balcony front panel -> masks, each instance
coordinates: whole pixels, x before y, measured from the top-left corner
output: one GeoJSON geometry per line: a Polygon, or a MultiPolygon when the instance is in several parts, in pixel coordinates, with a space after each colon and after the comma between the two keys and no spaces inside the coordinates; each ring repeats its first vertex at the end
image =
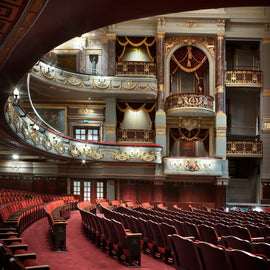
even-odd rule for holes
{"type": "Polygon", "coordinates": [[[101,76],[70,72],[55,68],[42,62],[38,62],[32,69],[31,75],[42,83],[60,87],[63,89],[72,89],[72,95],[74,96],[78,93],[87,93],[87,95],[98,96],[112,96],[129,98],[145,99],[145,95],[149,99],[155,99],[157,95],[157,82],[156,78],[150,77],[135,77],[101,76]]]}
{"type": "Polygon", "coordinates": [[[6,119],[14,133],[30,146],[55,155],[67,158],[83,160],[89,160],[101,162],[125,162],[148,163],[161,163],[161,155],[162,147],[154,144],[116,143],[96,142],[77,140],[45,127],[28,116],[26,112],[19,106],[13,106],[12,102],[9,99],[6,109],[6,119]]]}
{"type": "Polygon", "coordinates": [[[168,174],[191,175],[198,175],[196,176],[202,175],[221,176],[222,174],[222,160],[221,158],[209,157],[175,157],[171,156],[169,157],[165,157],[163,158],[164,166],[164,174],[168,174]]]}
{"type": "Polygon", "coordinates": [[[156,67],[155,63],[151,62],[133,61],[124,61],[120,62],[116,62],[116,75],[119,76],[151,76],[156,77],[156,67]]]}
{"type": "Polygon", "coordinates": [[[166,100],[166,108],[167,116],[184,116],[190,117],[188,116],[203,117],[209,117],[214,116],[215,112],[214,99],[213,97],[207,94],[185,93],[178,93],[180,94],[176,94],[168,96],[166,100]]]}
{"type": "Polygon", "coordinates": [[[122,142],[141,143],[154,143],[155,139],[153,130],[135,129],[118,129],[117,132],[117,142],[122,142]]]}
{"type": "Polygon", "coordinates": [[[227,87],[262,87],[262,71],[250,70],[229,70],[225,72],[225,83],[227,87]]]}
{"type": "Polygon", "coordinates": [[[253,157],[262,158],[263,156],[263,146],[262,141],[257,141],[231,140],[227,140],[227,157],[253,157]]]}

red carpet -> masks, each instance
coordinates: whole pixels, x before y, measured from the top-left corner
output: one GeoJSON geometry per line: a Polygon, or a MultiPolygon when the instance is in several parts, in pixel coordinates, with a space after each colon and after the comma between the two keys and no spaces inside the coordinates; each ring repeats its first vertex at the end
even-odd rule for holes
{"type": "MultiPolygon", "coordinates": [[[[22,242],[29,245],[28,252],[33,252],[37,254],[37,260],[39,264],[45,264],[49,265],[51,270],[85,270],[94,269],[92,270],[101,269],[128,269],[128,266],[121,263],[115,258],[111,257],[90,241],[84,234],[82,226],[81,217],[79,211],[72,211],[70,219],[67,220],[68,223],[67,228],[67,252],[55,252],[54,250],[49,231],[49,227],[47,217],[36,222],[23,232],[21,236],[22,238],[22,242]]],[[[167,265],[163,262],[142,253],[141,264],[141,269],[174,270],[173,266],[167,265]]]]}

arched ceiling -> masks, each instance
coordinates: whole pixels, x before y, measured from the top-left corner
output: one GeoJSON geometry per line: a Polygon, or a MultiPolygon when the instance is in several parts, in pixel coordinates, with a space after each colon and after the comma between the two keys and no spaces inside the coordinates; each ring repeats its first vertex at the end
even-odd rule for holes
{"type": "Polygon", "coordinates": [[[253,6],[269,6],[269,0],[207,0],[203,1],[199,0],[188,1],[170,0],[165,1],[149,0],[140,0],[129,2],[122,0],[113,1],[111,0],[93,0],[89,1],[83,0],[72,1],[62,0],[0,0],[0,89],[1,93],[0,98],[0,120],[2,124],[0,132],[8,141],[12,141],[15,145],[19,143],[11,137],[7,137],[6,132],[10,129],[5,125],[4,112],[4,105],[11,90],[23,76],[34,64],[39,59],[46,53],[58,45],[74,37],[95,29],[123,21],[139,18],[162,14],[199,9],[230,7],[253,6]]]}

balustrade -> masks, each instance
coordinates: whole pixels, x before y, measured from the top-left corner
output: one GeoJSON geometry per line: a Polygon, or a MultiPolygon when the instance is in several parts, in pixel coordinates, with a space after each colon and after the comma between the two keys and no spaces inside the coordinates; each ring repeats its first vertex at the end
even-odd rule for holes
{"type": "Polygon", "coordinates": [[[262,141],[247,141],[241,140],[227,140],[227,157],[262,157],[263,155],[263,146],[262,141]]]}
{"type": "Polygon", "coordinates": [[[180,93],[178,94],[171,95],[167,98],[166,102],[166,106],[167,114],[173,116],[189,116],[186,114],[190,113],[194,116],[196,116],[196,111],[198,112],[198,116],[203,116],[205,113],[205,116],[214,115],[214,98],[211,96],[207,94],[189,93],[180,93]]]}
{"type": "Polygon", "coordinates": [[[117,132],[117,141],[120,142],[142,142],[147,143],[145,142],[152,143],[154,142],[154,132],[153,130],[135,129],[118,129],[117,132]]]}
{"type": "Polygon", "coordinates": [[[121,62],[117,62],[116,65],[116,75],[119,75],[123,76],[127,75],[140,76],[156,76],[156,67],[155,63],[151,62],[133,61],[123,61],[121,62]]]}
{"type": "Polygon", "coordinates": [[[262,71],[250,70],[229,70],[225,72],[225,83],[228,88],[228,86],[233,87],[243,86],[250,87],[262,87],[262,71]]]}

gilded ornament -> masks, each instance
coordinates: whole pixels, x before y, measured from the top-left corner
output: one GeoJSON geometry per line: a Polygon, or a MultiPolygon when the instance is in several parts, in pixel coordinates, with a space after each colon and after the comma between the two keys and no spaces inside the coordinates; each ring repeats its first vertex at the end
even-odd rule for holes
{"type": "Polygon", "coordinates": [[[149,150],[148,152],[144,152],[140,154],[139,155],[141,159],[142,160],[147,162],[151,162],[157,159],[156,158],[155,152],[154,154],[153,152],[150,154],[149,150]]]}
{"type": "Polygon", "coordinates": [[[40,140],[41,142],[39,134],[35,132],[35,134],[34,132],[31,136],[31,139],[37,147],[38,144],[39,146],[40,144],[40,140]]]}
{"type": "Polygon", "coordinates": [[[48,152],[50,150],[52,149],[52,143],[48,136],[44,136],[42,142],[42,144],[48,152]]]}
{"type": "Polygon", "coordinates": [[[68,154],[69,154],[74,158],[75,158],[81,155],[81,152],[76,145],[73,145],[69,147],[68,150],[68,154]]]}
{"type": "Polygon", "coordinates": [[[129,159],[129,154],[127,152],[121,151],[117,153],[113,153],[113,155],[112,155],[114,159],[121,161],[125,161],[129,159]]]}
{"type": "Polygon", "coordinates": [[[60,154],[64,154],[66,150],[65,151],[65,147],[61,141],[58,141],[55,146],[55,150],[60,154]]]}

